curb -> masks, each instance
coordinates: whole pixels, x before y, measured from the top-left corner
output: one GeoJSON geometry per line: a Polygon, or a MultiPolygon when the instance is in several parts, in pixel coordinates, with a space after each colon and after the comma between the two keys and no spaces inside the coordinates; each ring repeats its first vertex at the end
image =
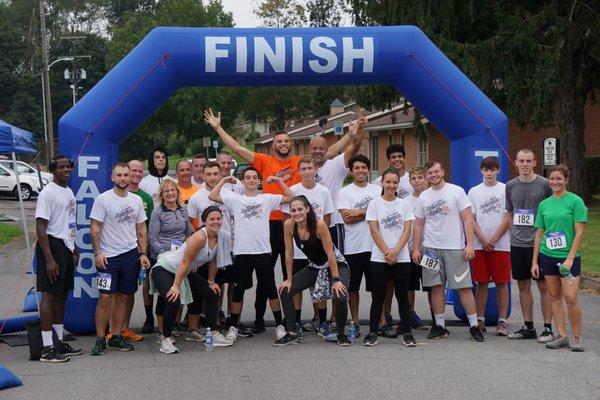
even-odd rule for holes
{"type": "Polygon", "coordinates": [[[600,292],[600,278],[590,276],[582,275],[580,281],[580,287],[583,289],[590,289],[597,292],[600,292]]]}

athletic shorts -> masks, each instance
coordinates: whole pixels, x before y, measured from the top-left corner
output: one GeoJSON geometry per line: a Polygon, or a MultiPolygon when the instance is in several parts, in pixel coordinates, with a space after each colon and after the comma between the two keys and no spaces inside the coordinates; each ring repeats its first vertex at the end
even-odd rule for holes
{"type": "Polygon", "coordinates": [[[345,232],[344,224],[335,224],[329,227],[330,234],[332,238],[332,242],[335,247],[340,251],[340,253],[344,254],[345,248],[344,250],[345,232]]]}
{"type": "Polygon", "coordinates": [[[263,253],[265,254],[236,255],[232,270],[232,279],[235,286],[243,291],[253,287],[252,273],[256,270],[257,281],[261,281],[269,287],[275,286],[275,282],[274,265],[272,264],[271,253],[263,253]]]}
{"type": "Polygon", "coordinates": [[[294,259],[293,262],[293,268],[292,275],[294,275],[298,272],[305,268],[305,267],[309,265],[309,261],[306,259],[294,259]]]}
{"type": "MultiPolygon", "coordinates": [[[[558,264],[561,264],[567,258],[556,258],[550,257],[544,254],[540,253],[538,260],[538,264],[540,268],[544,275],[561,276],[563,275],[560,272],[558,264]]],[[[575,277],[579,276],[581,271],[581,257],[576,257],[573,261],[570,271],[572,276],[575,277]]]]}
{"type": "Polygon", "coordinates": [[[140,267],[138,263],[139,253],[137,247],[127,252],[113,257],[107,258],[107,264],[106,269],[98,269],[98,273],[107,273],[111,275],[111,282],[110,289],[106,290],[102,289],[100,291],[101,293],[110,294],[117,292],[127,295],[136,293],[138,286],[138,282],[140,267]]]}
{"type": "Polygon", "coordinates": [[[411,263],[409,281],[409,291],[416,291],[421,290],[425,292],[431,291],[431,287],[421,286],[422,274],[422,266],[421,266],[412,262],[411,263]]]}
{"type": "MultiPolygon", "coordinates": [[[[223,269],[218,269],[215,279],[215,283],[220,285],[226,283],[232,283],[231,270],[232,266],[228,266],[223,269]]],[[[207,263],[197,269],[196,273],[201,276],[205,279],[208,280],[209,267],[208,263],[207,263]]]]}
{"type": "Polygon", "coordinates": [[[501,284],[510,282],[511,278],[511,266],[510,253],[505,251],[490,251],[476,250],[474,259],[472,260],[471,269],[472,279],[476,282],[493,282],[496,284],[501,284]]]}
{"type": "Polygon", "coordinates": [[[472,288],[472,283],[469,262],[464,259],[464,253],[463,249],[435,249],[425,247],[424,250],[439,256],[439,270],[434,272],[427,268],[422,268],[422,276],[423,286],[430,287],[438,285],[444,285],[450,289],[472,288]]]}
{"type": "MultiPolygon", "coordinates": [[[[518,280],[525,280],[532,279],[536,280],[536,278],[533,278],[531,274],[531,268],[533,253],[533,247],[521,247],[511,246],[510,255],[511,266],[512,274],[513,279],[518,280]]],[[[540,275],[539,280],[543,280],[543,272],[544,271],[540,270],[540,275]]]]}
{"type": "Polygon", "coordinates": [[[344,255],[350,270],[349,292],[350,291],[359,293],[363,275],[365,276],[366,289],[367,293],[371,291],[371,264],[370,260],[371,256],[371,252],[361,252],[363,253],[350,254],[344,255]]]}
{"type": "Polygon", "coordinates": [[[73,290],[74,286],[74,273],[75,267],[74,265],[73,254],[70,249],[66,246],[63,240],[47,234],[51,254],[58,265],[58,275],[56,281],[51,283],[46,272],[46,258],[38,242],[35,249],[36,257],[36,281],[37,291],[42,292],[46,292],[54,294],[66,294],[69,290],[73,290]]]}

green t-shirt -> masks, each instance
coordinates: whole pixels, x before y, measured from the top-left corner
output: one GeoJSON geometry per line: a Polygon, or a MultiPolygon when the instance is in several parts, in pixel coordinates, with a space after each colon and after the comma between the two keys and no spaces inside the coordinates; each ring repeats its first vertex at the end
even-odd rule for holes
{"type": "Polygon", "coordinates": [[[144,191],[140,189],[139,189],[135,192],[129,191],[132,193],[141,197],[146,215],[147,217],[146,224],[148,225],[150,220],[153,209],[154,204],[153,199],[149,194],[144,191]]]}
{"type": "MultiPolygon", "coordinates": [[[[587,219],[588,210],[583,201],[580,197],[573,193],[568,192],[559,198],[552,196],[544,200],[540,203],[536,217],[534,226],[545,230],[541,245],[540,252],[552,258],[567,258],[575,236],[575,222],[586,223],[587,219]],[[549,244],[554,247],[550,249],[549,244]],[[567,242],[563,244],[563,239],[567,242]]],[[[580,256],[579,250],[575,256],[580,256]]]]}

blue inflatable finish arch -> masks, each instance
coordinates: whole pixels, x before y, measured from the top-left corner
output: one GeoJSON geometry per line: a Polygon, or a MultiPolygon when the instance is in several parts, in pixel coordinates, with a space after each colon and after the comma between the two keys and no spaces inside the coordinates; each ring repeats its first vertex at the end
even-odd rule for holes
{"type": "MultiPolygon", "coordinates": [[[[71,183],[78,201],[78,229],[77,244],[82,252],[76,274],[75,289],[68,299],[65,325],[72,333],[94,332],[94,311],[98,291],[90,286],[96,272],[89,232],[89,214],[93,200],[99,193],[111,187],[110,166],[118,160],[118,145],[179,88],[189,86],[232,86],[392,84],[426,116],[433,125],[451,141],[451,159],[452,181],[466,188],[480,182],[479,163],[483,155],[502,155],[507,145],[507,118],[418,28],[411,26],[387,27],[283,29],[192,28],[156,28],[70,110],[59,120],[59,147],[61,152],[78,159],[71,183]]],[[[500,157],[504,173],[508,164],[506,157],[500,157]]]]}

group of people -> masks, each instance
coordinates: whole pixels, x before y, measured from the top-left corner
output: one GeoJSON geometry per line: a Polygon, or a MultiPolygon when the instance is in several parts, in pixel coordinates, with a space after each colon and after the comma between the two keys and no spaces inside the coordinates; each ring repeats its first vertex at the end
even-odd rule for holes
{"type": "MultiPolygon", "coordinates": [[[[567,190],[569,171],[562,165],[551,168],[547,179],[535,174],[535,153],[525,148],[517,153],[515,162],[519,175],[505,185],[496,179],[501,167],[496,159],[488,156],[481,161],[482,183],[466,191],[446,181],[442,163],[433,160],[406,171],[404,146],[392,143],[386,150],[389,167],[371,184],[371,161],[359,152],[367,119],[353,120],[344,136],[330,145],[323,136],[310,141],[310,155],[291,155],[292,143],[286,132],[274,135],[271,155],[254,152],[240,145],[221,127],[221,116],[207,109],[205,117],[227,147],[250,164],[239,180],[231,176],[232,156],[224,151],[213,162],[202,155],[176,163],[176,180],[169,177],[166,149],[154,148],[148,159],[148,174],[144,177],[142,161],[119,162],[111,168],[114,187],[96,197],[90,216],[99,297],[95,315],[96,339],[91,355],[102,355],[108,349],[131,351],[133,342],[144,338],[129,328],[134,296],[142,279],[146,319],[141,334],[155,332],[154,295],[161,353],[177,353],[176,336],[189,341],[203,341],[209,328],[214,346],[229,347],[238,339],[265,332],[265,310],[269,303],[276,325],[275,347],[301,342],[304,331],[313,330],[325,339],[346,346],[361,335],[358,317],[362,277],[371,296],[369,325],[361,344],[374,347],[380,337],[400,338],[405,347],[417,346],[412,330],[428,330],[429,340],[449,336],[445,321],[445,289],[455,289],[466,312],[471,340],[483,343],[489,282],[495,283],[499,317],[495,334],[513,339],[536,339],[550,348],[568,347],[574,351],[583,351],[578,287],[581,264],[579,252],[588,212],[581,198],[567,190]],[[507,318],[511,275],[517,280],[524,324],[517,332],[508,333],[507,318]],[[255,319],[251,329],[239,322],[246,290],[253,287],[253,272],[256,276],[255,319]],[[536,281],[541,294],[543,329],[539,337],[533,323],[532,280],[536,281]],[[426,291],[433,325],[427,327],[415,311],[415,291],[426,291]],[[302,326],[302,296],[306,289],[313,303],[312,320],[302,326]],[[400,322],[395,329],[391,313],[393,296],[397,298],[400,322]],[[276,285],[275,266],[279,258],[284,281],[276,285]],[[563,302],[566,306],[573,335],[567,333],[563,302]],[[349,173],[353,182],[343,186],[349,173]],[[551,329],[554,318],[557,334],[551,329]]],[[[74,162],[59,154],[49,165],[55,179],[39,195],[36,213],[37,290],[43,292],[40,310],[43,347],[42,361],[63,362],[82,352],[62,340],[64,305],[67,292],[73,288],[73,273],[79,257],[74,241],[76,230],[76,202],[68,183],[74,162]]]]}

